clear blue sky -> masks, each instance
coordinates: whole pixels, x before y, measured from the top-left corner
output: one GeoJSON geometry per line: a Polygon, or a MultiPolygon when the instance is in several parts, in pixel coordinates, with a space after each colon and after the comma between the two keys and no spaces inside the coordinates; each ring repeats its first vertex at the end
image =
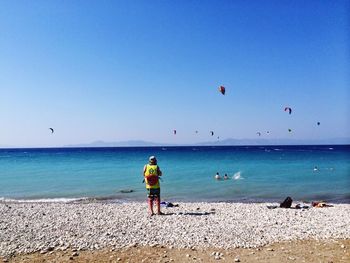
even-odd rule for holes
{"type": "Polygon", "coordinates": [[[324,139],[338,137],[350,137],[350,82],[349,23],[350,1],[113,1],[0,1],[0,145],[25,146],[59,146],[67,144],[86,143],[97,140],[118,141],[138,139],[157,142],[187,143],[216,140],[208,134],[211,129],[221,138],[257,138],[256,132],[261,131],[264,138],[324,139]],[[218,92],[219,85],[224,85],[227,90],[225,97],[218,92]],[[286,105],[293,108],[292,116],[283,111],[286,105]],[[55,128],[55,134],[50,134],[49,127],[55,128]],[[173,129],[177,129],[177,136],[172,135],[173,129]]]}

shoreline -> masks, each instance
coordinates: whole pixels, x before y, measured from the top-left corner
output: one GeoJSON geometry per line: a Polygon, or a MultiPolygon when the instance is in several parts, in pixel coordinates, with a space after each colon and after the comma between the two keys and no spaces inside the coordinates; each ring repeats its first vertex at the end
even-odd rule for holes
{"type": "Polygon", "coordinates": [[[249,204],[237,203],[179,203],[179,207],[161,208],[166,215],[149,217],[147,213],[147,202],[113,203],[0,203],[0,256],[5,257],[21,254],[27,254],[37,252],[45,254],[49,252],[71,249],[82,250],[99,250],[105,248],[121,249],[131,247],[163,246],[184,249],[192,247],[230,249],[239,248],[255,248],[279,242],[302,240],[318,240],[350,239],[350,217],[350,204],[336,204],[332,207],[301,209],[268,209],[266,205],[277,205],[277,203],[253,203],[249,204]]]}
{"type": "MultiPolygon", "coordinates": [[[[103,203],[107,204],[124,203],[141,203],[146,202],[147,198],[136,198],[132,197],[128,198],[122,198],[111,196],[100,196],[96,197],[58,197],[52,198],[48,197],[38,198],[22,198],[18,199],[14,198],[0,197],[0,204],[14,204],[27,203],[32,204],[39,203],[61,203],[68,204],[91,203],[103,203]]],[[[236,204],[234,203],[243,204],[269,204],[273,203],[278,204],[282,202],[284,198],[277,200],[277,198],[255,198],[247,199],[249,198],[233,199],[204,199],[188,200],[176,198],[165,198],[163,196],[161,201],[176,203],[221,203],[236,204]]],[[[313,201],[318,201],[326,202],[330,204],[350,204],[350,199],[332,199],[330,200],[326,198],[315,199],[311,200],[293,200],[293,204],[302,203],[309,204],[310,206],[313,201]]]]}

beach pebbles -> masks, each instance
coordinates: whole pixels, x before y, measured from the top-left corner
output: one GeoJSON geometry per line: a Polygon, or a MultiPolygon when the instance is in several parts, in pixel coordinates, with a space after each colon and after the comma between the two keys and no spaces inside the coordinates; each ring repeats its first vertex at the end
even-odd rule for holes
{"type": "MultiPolygon", "coordinates": [[[[218,248],[248,247],[253,248],[279,241],[302,239],[350,238],[350,208],[349,204],[336,204],[332,207],[324,208],[312,208],[304,210],[286,209],[268,209],[266,204],[214,203],[180,203],[179,207],[163,208],[164,216],[147,216],[147,202],[111,203],[91,202],[93,203],[0,203],[0,256],[6,258],[15,253],[28,253],[38,251],[44,253],[57,250],[75,249],[72,257],[78,257],[78,250],[110,248],[126,248],[132,246],[163,246],[177,248],[199,248],[214,247],[218,248]],[[200,206],[200,213],[196,210],[200,206]]],[[[213,257],[221,258],[224,256],[218,252],[213,257]]]]}

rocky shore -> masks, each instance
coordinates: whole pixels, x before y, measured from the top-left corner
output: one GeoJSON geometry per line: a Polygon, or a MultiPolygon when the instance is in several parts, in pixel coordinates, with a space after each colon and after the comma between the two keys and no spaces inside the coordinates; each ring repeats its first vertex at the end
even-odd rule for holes
{"type": "Polygon", "coordinates": [[[216,203],[180,203],[179,207],[163,208],[165,215],[148,217],[146,202],[123,203],[2,203],[0,205],[0,256],[6,258],[14,255],[38,252],[42,254],[47,254],[53,251],[62,251],[69,250],[75,252],[88,250],[115,249],[125,249],[133,247],[159,247],[191,249],[204,249],[208,247],[221,249],[242,248],[254,248],[273,243],[294,240],[321,240],[350,239],[350,204],[336,204],[332,207],[301,209],[268,209],[266,204],[216,203]]]}

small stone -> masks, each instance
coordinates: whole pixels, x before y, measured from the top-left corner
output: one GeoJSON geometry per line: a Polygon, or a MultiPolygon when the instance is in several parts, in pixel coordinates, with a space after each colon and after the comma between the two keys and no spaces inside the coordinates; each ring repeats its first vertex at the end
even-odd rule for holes
{"type": "Polygon", "coordinates": [[[272,248],[267,248],[267,251],[274,251],[274,249],[272,248]]]}
{"type": "Polygon", "coordinates": [[[120,261],[121,261],[121,257],[120,259],[119,257],[115,260],[120,261]]]}
{"type": "Polygon", "coordinates": [[[42,250],[41,249],[40,254],[46,254],[48,252],[46,250],[42,250]]]}
{"type": "Polygon", "coordinates": [[[292,257],[288,257],[289,260],[296,260],[296,258],[292,257]]]}
{"type": "Polygon", "coordinates": [[[239,258],[235,258],[234,261],[235,262],[240,262],[240,259],[239,258]]]}
{"type": "Polygon", "coordinates": [[[186,254],[186,258],[187,256],[188,258],[192,256],[190,254],[186,254]]]}
{"type": "Polygon", "coordinates": [[[68,259],[70,260],[74,260],[74,258],[72,256],[68,259]]]}
{"type": "Polygon", "coordinates": [[[220,256],[216,255],[215,255],[214,259],[216,260],[220,260],[221,259],[220,256]]]}
{"type": "Polygon", "coordinates": [[[53,246],[49,246],[47,249],[47,251],[53,251],[55,247],[53,246]]]}
{"type": "Polygon", "coordinates": [[[341,248],[344,249],[345,247],[344,243],[343,245],[342,243],[341,248]]]}
{"type": "Polygon", "coordinates": [[[74,257],[80,256],[79,255],[79,253],[77,252],[75,252],[71,255],[74,257]]]}

